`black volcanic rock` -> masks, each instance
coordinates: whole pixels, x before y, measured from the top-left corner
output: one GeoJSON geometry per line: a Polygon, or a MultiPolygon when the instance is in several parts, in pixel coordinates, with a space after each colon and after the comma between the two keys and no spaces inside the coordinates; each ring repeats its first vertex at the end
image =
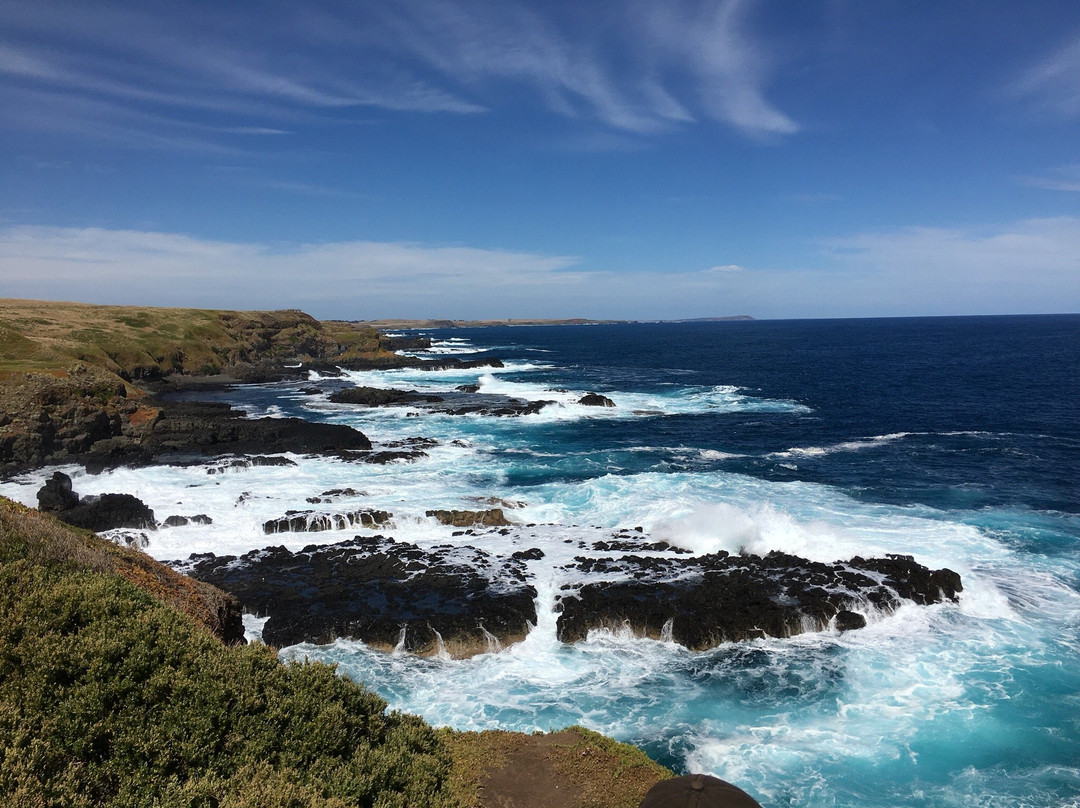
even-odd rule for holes
{"type": "Polygon", "coordinates": [[[61,472],[55,472],[37,493],[38,509],[47,512],[59,512],[69,510],[79,504],[79,495],[74,493],[71,479],[68,475],[61,472]]]}
{"type": "Polygon", "coordinates": [[[502,360],[496,358],[465,360],[454,358],[427,360],[416,367],[421,370],[434,370],[473,369],[489,367],[498,369],[506,367],[502,360]]]}
{"type": "Polygon", "coordinates": [[[98,532],[119,528],[156,529],[156,522],[153,511],[139,499],[129,494],[119,493],[107,493],[101,495],[82,498],[78,505],[70,509],[56,513],[57,518],[70,525],[98,532]]]}
{"type": "Polygon", "coordinates": [[[309,422],[298,418],[270,418],[248,419],[243,411],[235,410],[227,404],[199,402],[171,402],[163,408],[159,417],[142,440],[142,452],[153,457],[169,454],[220,455],[224,454],[255,455],[291,452],[302,454],[319,453],[344,449],[371,449],[370,441],[360,432],[346,425],[309,422]]]}
{"type": "Polygon", "coordinates": [[[424,515],[435,518],[440,524],[459,527],[469,527],[478,525],[487,526],[508,526],[514,524],[506,518],[502,507],[483,510],[427,510],[424,515]]]}
{"type": "Polygon", "coordinates": [[[297,466],[296,462],[286,457],[280,456],[267,456],[255,455],[255,456],[226,459],[215,465],[209,466],[206,471],[209,475],[224,473],[228,471],[257,467],[278,467],[297,466]]]}
{"type": "Polygon", "coordinates": [[[161,524],[165,527],[174,527],[185,526],[189,524],[209,525],[213,522],[212,518],[205,514],[198,514],[190,517],[181,515],[172,515],[166,518],[161,524]]]}
{"type": "Polygon", "coordinates": [[[325,643],[339,637],[358,639],[387,651],[396,647],[422,654],[438,652],[441,646],[454,656],[467,656],[522,639],[536,621],[534,588],[525,583],[523,560],[497,557],[469,547],[439,547],[428,551],[376,535],[324,546],[309,546],[294,554],[283,547],[265,548],[238,558],[232,556],[194,555],[179,567],[196,579],[208,582],[236,596],[246,611],[270,617],[262,630],[265,642],[282,647],[304,641],[325,643]]]}
{"type": "Polygon", "coordinates": [[[329,397],[330,402],[350,404],[371,407],[401,405],[413,403],[436,403],[444,400],[441,396],[422,394],[413,390],[403,390],[366,387],[353,387],[334,392],[329,397]]]}
{"type": "Polygon", "coordinates": [[[440,395],[423,394],[413,390],[400,390],[365,387],[348,388],[334,392],[328,397],[331,402],[370,407],[409,405],[423,412],[454,415],[480,415],[512,417],[537,413],[545,407],[555,403],[549,400],[527,401],[502,395],[478,393],[479,387],[475,385],[465,385],[454,391],[449,391],[440,395]]]}
{"type": "Polygon", "coordinates": [[[40,509],[54,513],[58,519],[70,525],[98,532],[119,528],[154,529],[157,524],[152,510],[139,499],[129,494],[109,493],[81,498],[73,491],[70,477],[62,472],[55,472],[37,494],[40,509]]]}
{"type": "Polygon", "coordinates": [[[478,415],[512,417],[535,414],[557,402],[548,400],[526,401],[519,399],[495,395],[478,394],[457,399],[447,399],[447,403],[428,408],[434,412],[453,415],[478,415]]]}
{"type": "Polygon", "coordinates": [[[265,534],[296,532],[317,532],[358,526],[363,527],[374,527],[383,525],[390,521],[392,514],[381,510],[358,510],[338,513],[325,513],[314,511],[288,511],[283,517],[265,522],[262,527],[265,534]]]}
{"type": "Polygon", "coordinates": [[[673,640],[693,650],[704,650],[725,642],[764,637],[787,637],[808,631],[823,630],[835,619],[836,629],[849,630],[865,626],[864,611],[890,612],[905,600],[924,605],[955,599],[962,588],[959,576],[949,569],[931,571],[908,556],[889,556],[883,559],[862,559],[826,564],[776,552],[763,556],[734,556],[722,552],[690,559],[626,556],[619,559],[577,559],[579,569],[610,580],[585,585],[562,594],[558,630],[562,642],[582,641],[591,629],[630,627],[636,634],[659,638],[668,624],[673,640]]]}
{"type": "Polygon", "coordinates": [[[600,394],[593,392],[589,392],[576,402],[580,405],[612,408],[616,406],[614,402],[609,398],[600,394]]]}

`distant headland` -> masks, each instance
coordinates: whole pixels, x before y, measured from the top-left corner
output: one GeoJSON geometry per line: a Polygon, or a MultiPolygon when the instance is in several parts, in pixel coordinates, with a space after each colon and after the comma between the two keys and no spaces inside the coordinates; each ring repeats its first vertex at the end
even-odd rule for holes
{"type": "Polygon", "coordinates": [[[666,320],[639,320],[572,318],[565,319],[537,318],[516,318],[471,320],[449,319],[381,319],[355,322],[381,330],[407,329],[421,329],[479,328],[490,327],[592,325],[623,324],[641,322],[660,322],[683,323],[733,321],[748,321],[756,319],[749,315],[735,315],[731,316],[708,317],[666,320]]]}

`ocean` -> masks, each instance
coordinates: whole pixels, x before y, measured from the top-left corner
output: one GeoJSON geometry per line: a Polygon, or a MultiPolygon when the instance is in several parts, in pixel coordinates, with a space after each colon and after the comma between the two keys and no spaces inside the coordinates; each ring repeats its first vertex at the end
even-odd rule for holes
{"type": "MultiPolygon", "coordinates": [[[[81,495],[120,490],[141,497],[158,515],[206,513],[213,521],[151,532],[147,551],[161,560],[182,560],[195,551],[236,554],[271,544],[294,548],[343,540],[359,530],[265,536],[260,525],[325,490],[349,486],[364,494],[364,505],[393,512],[394,525],[379,531],[422,546],[468,541],[496,554],[539,546],[545,557],[527,562],[537,593],[538,624],[522,643],[464,660],[376,652],[352,640],[282,649],[282,657],[322,659],[378,692],[393,707],[457,729],[550,730],[577,723],[632,743],[681,772],[707,771],[737,784],[768,807],[1080,806],[1080,315],[669,323],[467,329],[424,332],[435,341],[424,357],[501,358],[503,369],[355,371],[320,383],[440,391],[477,383],[481,391],[559,402],[531,416],[423,415],[406,406],[362,410],[303,393],[295,384],[245,386],[212,395],[256,414],[352,424],[380,445],[420,435],[439,442],[419,461],[376,466],[295,456],[296,466],[235,468],[208,475],[206,465],[120,469],[97,475],[67,466],[81,495]],[[649,535],[700,553],[784,551],[823,562],[896,552],[961,573],[965,589],[959,601],[871,616],[865,629],[727,644],[703,653],[621,632],[594,632],[585,643],[564,646],[555,639],[555,594],[582,573],[565,569],[584,543],[639,525],[649,535]],[[423,515],[428,509],[478,508],[494,497],[519,526],[506,535],[460,536],[423,515]],[[586,407],[575,402],[592,390],[613,399],[615,408],[586,407]]],[[[30,505],[51,468],[0,483],[0,493],[30,505]]]]}

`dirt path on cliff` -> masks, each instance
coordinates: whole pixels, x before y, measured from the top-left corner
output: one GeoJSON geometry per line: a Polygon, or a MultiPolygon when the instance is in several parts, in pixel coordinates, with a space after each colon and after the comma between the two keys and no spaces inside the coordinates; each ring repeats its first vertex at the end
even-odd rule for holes
{"type": "Polygon", "coordinates": [[[460,776],[474,786],[462,793],[470,808],[636,808],[643,796],[657,781],[672,776],[671,772],[652,761],[640,751],[579,727],[554,733],[530,735],[505,732],[486,732],[477,734],[453,733],[450,744],[460,776]]]}

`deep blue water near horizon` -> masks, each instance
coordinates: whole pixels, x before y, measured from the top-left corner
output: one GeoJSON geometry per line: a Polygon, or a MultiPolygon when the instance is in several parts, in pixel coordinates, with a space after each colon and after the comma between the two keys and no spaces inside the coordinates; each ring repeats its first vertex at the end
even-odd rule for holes
{"type": "MultiPolygon", "coordinates": [[[[431,415],[402,408],[355,409],[299,392],[295,384],[240,387],[217,395],[251,412],[356,425],[379,444],[421,435],[440,442],[418,463],[373,466],[297,456],[295,468],[260,467],[209,476],[203,468],[159,467],[86,475],[74,469],[80,494],[122,490],[137,494],[159,513],[208,513],[214,524],[156,531],[147,550],[160,559],[179,559],[194,551],[238,554],[269,543],[339,541],[351,533],[264,537],[260,524],[333,487],[363,490],[366,506],[395,513],[394,538],[426,546],[468,541],[495,555],[538,546],[545,555],[528,566],[538,592],[538,625],[523,643],[464,661],[380,653],[350,641],[285,648],[282,655],[329,660],[401,709],[458,729],[551,730],[578,723],[640,746],[678,771],[709,771],[748,790],[767,808],[955,808],[962,806],[1080,807],[1080,315],[629,324],[440,330],[428,356],[500,357],[506,368],[432,372],[409,370],[354,372],[317,382],[324,387],[366,385],[438,392],[478,383],[483,391],[559,402],[534,416],[511,418],[431,415]],[[732,644],[696,654],[669,643],[601,632],[571,647],[555,639],[555,595],[575,580],[571,560],[613,531],[635,527],[696,552],[788,552],[824,562],[894,552],[961,573],[965,588],[960,602],[870,615],[866,629],[732,644]],[[491,497],[523,505],[507,512],[522,525],[512,535],[460,536],[424,517],[425,509],[474,507],[491,497]],[[587,390],[609,395],[615,409],[582,407],[575,402],[587,390]]],[[[0,485],[0,492],[30,504],[49,469],[0,485]]]]}
{"type": "Polygon", "coordinates": [[[841,486],[856,496],[888,502],[976,508],[1006,503],[1074,513],[1080,509],[1080,315],[1003,316],[654,323],[435,330],[424,332],[436,339],[465,339],[477,345],[496,343],[499,348],[474,355],[536,360],[538,351],[553,368],[529,373],[530,380],[579,386],[602,392],[628,389],[661,392],[682,386],[732,385],[759,398],[799,402],[809,412],[730,413],[711,419],[699,411],[650,422],[580,421],[569,428],[556,424],[543,437],[547,442],[599,451],[644,444],[690,446],[729,453],[724,468],[771,479],[801,479],[841,486]],[[822,447],[907,432],[899,447],[884,444],[850,453],[803,454],[796,469],[778,455],[794,446],[822,447]],[[512,344],[525,346],[515,356],[512,344]]]}

